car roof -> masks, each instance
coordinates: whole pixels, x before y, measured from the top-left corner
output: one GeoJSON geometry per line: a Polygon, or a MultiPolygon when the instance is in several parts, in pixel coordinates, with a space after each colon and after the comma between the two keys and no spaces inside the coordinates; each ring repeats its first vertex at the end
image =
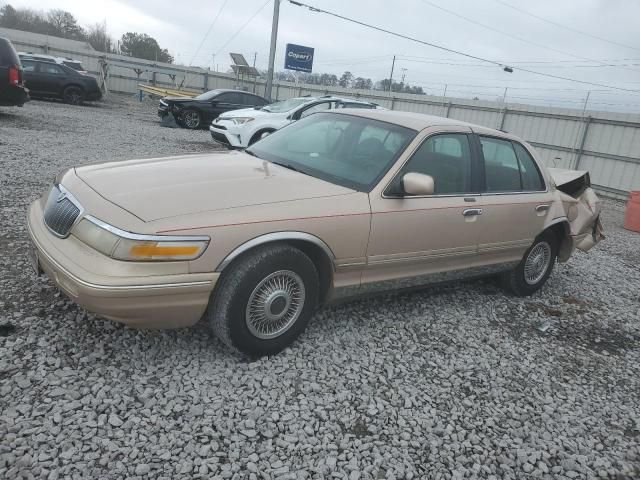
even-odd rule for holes
{"type": "Polygon", "coordinates": [[[486,133],[490,133],[501,137],[510,138],[514,137],[505,132],[474,124],[454,119],[418,113],[393,110],[382,110],[374,109],[368,110],[347,108],[333,111],[334,114],[345,114],[369,118],[399,125],[419,131],[432,126],[462,126],[486,133]]]}

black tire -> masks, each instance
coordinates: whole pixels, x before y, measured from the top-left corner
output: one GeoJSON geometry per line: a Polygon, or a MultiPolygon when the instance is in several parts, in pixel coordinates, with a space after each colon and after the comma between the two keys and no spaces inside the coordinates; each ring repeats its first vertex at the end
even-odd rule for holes
{"type": "Polygon", "coordinates": [[[72,85],[65,88],[63,92],[63,98],[64,102],[69,104],[76,105],[81,105],[83,102],[85,97],[85,93],[83,89],[78,86],[72,85]]]}
{"type": "Polygon", "coordinates": [[[210,301],[205,317],[216,336],[231,348],[252,356],[259,356],[276,354],[291,344],[305,329],[318,304],[319,290],[318,273],[312,261],[301,251],[285,244],[273,244],[253,250],[230,265],[222,275],[210,301]],[[288,297],[299,299],[295,308],[295,300],[287,302],[286,294],[278,295],[280,286],[277,282],[284,278],[291,281],[298,293],[288,297]],[[280,319],[267,319],[267,311],[272,315],[281,315],[280,319]],[[250,312],[262,315],[256,322],[250,312]],[[252,305],[258,305],[263,308],[251,308],[250,301],[253,297],[252,305]],[[271,292],[267,287],[275,285],[271,292]],[[270,296],[261,296],[266,291],[270,296]],[[269,284],[269,277],[275,283],[269,284]],[[269,334],[268,329],[276,329],[269,334]],[[274,335],[268,339],[264,337],[268,335],[274,335]]]}
{"type": "Polygon", "coordinates": [[[249,147],[259,140],[269,135],[275,131],[273,130],[264,130],[256,133],[250,140],[248,144],[249,147]]]}
{"type": "Polygon", "coordinates": [[[525,253],[521,261],[516,268],[504,274],[502,278],[504,287],[513,293],[518,296],[527,296],[531,295],[540,289],[548,279],[554,267],[558,251],[558,241],[555,234],[551,231],[547,230],[538,236],[533,243],[525,253]],[[548,261],[545,255],[549,255],[548,261]],[[530,270],[526,267],[530,265],[530,270]]]}
{"type": "Polygon", "coordinates": [[[193,109],[186,109],[180,114],[181,120],[180,125],[188,129],[197,129],[201,127],[202,121],[201,114],[197,111],[193,109]]]}

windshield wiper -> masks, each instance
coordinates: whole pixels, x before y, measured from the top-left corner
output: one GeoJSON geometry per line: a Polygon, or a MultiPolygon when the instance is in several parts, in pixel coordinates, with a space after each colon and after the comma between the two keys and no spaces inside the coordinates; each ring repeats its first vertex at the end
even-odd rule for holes
{"type": "Polygon", "coordinates": [[[248,154],[257,158],[262,158],[260,157],[254,152],[248,149],[245,149],[244,152],[248,154]]]}
{"type": "Polygon", "coordinates": [[[272,161],[270,162],[280,166],[291,170],[296,172],[305,174],[306,175],[310,175],[306,172],[302,171],[290,164],[283,163],[272,161]]]}

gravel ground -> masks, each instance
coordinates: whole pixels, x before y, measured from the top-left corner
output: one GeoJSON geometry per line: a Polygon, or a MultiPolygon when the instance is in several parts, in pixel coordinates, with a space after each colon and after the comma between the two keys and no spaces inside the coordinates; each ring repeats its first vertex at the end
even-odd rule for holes
{"type": "Polygon", "coordinates": [[[25,208],[63,167],[107,158],[118,159],[214,150],[206,132],[159,128],[154,102],[137,103],[126,97],[84,108],[34,101],[19,109],[0,109],[0,462],[0,478],[267,478],[376,478],[640,478],[640,236],[622,229],[623,204],[607,202],[604,216],[608,238],[588,255],[579,253],[567,264],[558,266],[544,290],[527,300],[507,296],[489,280],[435,288],[416,293],[391,295],[327,308],[317,315],[299,342],[276,357],[252,361],[229,352],[202,326],[167,332],[136,331],[95,317],[66,300],[46,278],[35,279],[28,268],[25,208]]]}

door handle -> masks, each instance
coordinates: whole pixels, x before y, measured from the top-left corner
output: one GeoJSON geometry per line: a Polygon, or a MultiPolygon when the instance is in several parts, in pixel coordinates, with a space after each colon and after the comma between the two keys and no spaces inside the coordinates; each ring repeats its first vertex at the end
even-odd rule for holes
{"type": "Polygon", "coordinates": [[[463,210],[462,215],[466,217],[473,216],[477,216],[482,214],[482,209],[480,208],[469,208],[463,210]]]}
{"type": "Polygon", "coordinates": [[[545,212],[549,210],[550,206],[547,204],[540,204],[535,207],[535,211],[538,212],[545,212]]]}

